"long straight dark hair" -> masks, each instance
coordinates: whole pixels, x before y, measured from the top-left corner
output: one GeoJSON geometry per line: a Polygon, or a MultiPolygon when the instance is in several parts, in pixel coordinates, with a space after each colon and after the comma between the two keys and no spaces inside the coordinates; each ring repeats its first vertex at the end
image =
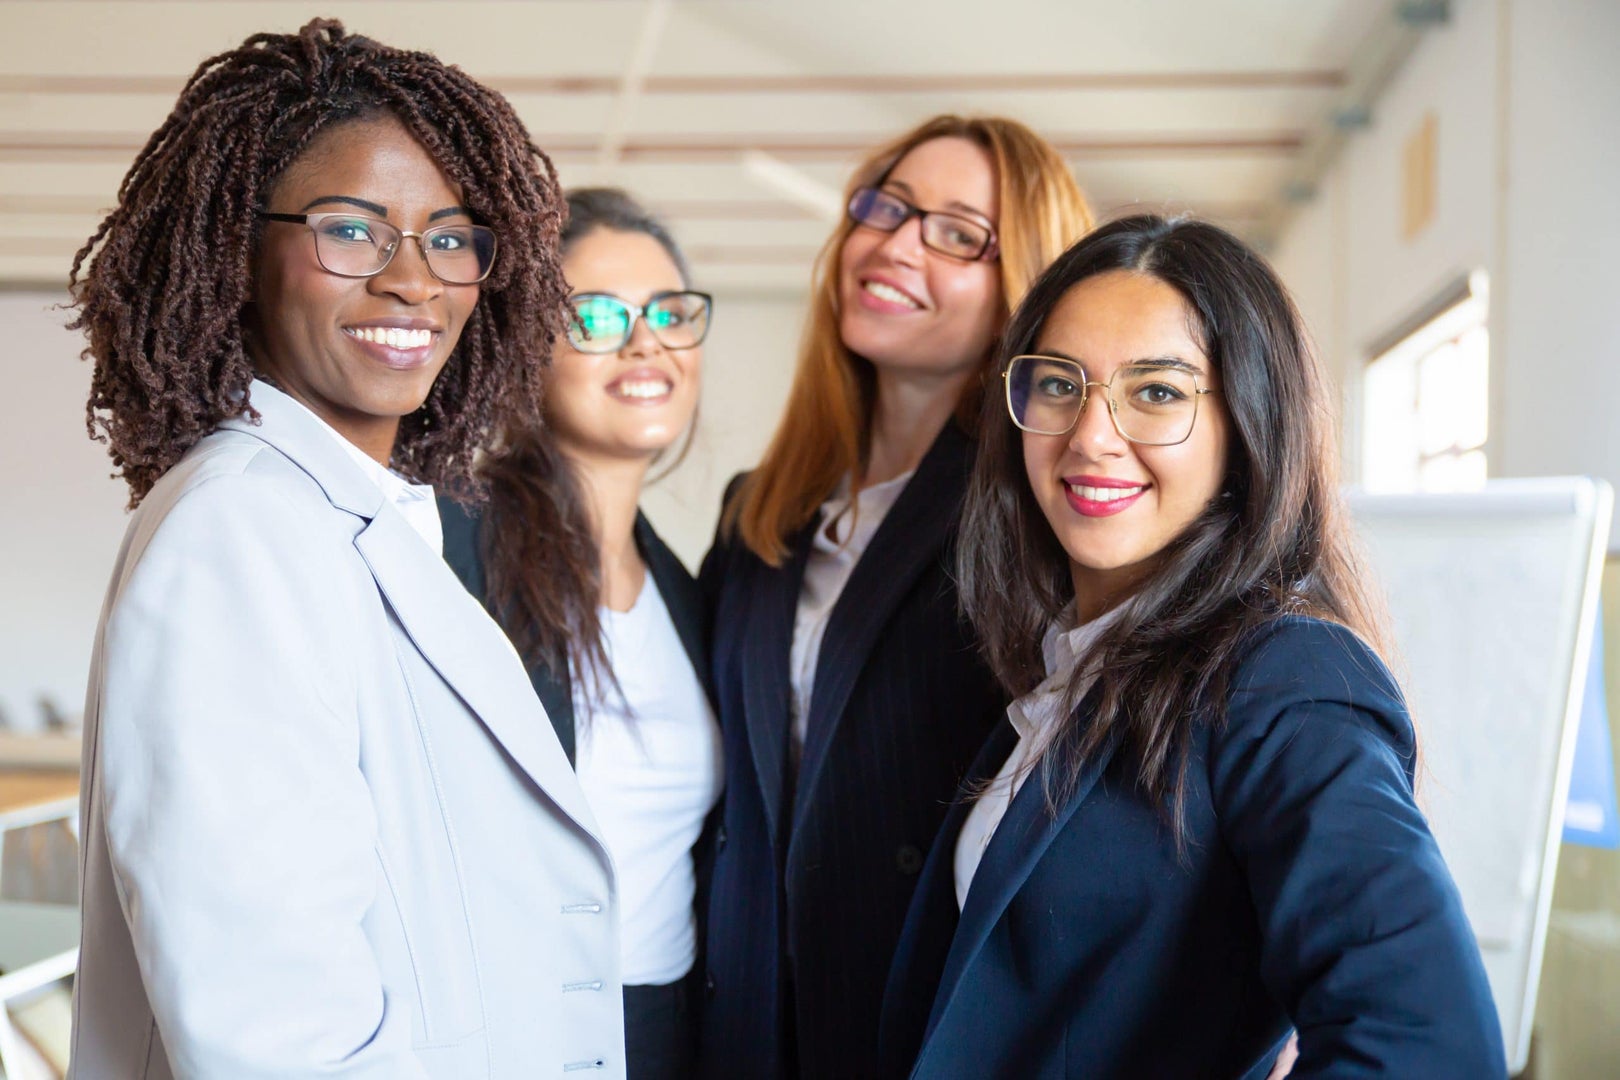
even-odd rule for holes
{"type": "MultiPolygon", "coordinates": [[[[1265,261],[1232,235],[1206,222],[1141,215],[1106,224],[1064,253],[1032,287],[1009,323],[1000,347],[1001,371],[1012,356],[1033,351],[1046,318],[1065,294],[1087,278],[1116,270],[1148,275],[1176,289],[1193,315],[1195,333],[1219,375],[1231,433],[1222,490],[1195,520],[1161,552],[1153,572],[1121,606],[1118,619],[1095,645],[1096,709],[1078,710],[1082,671],[1073,673],[1067,689],[1068,718],[1040,754],[1048,801],[1054,809],[1072,794],[1083,767],[1112,743],[1133,763],[1141,790],[1166,812],[1179,842],[1182,835],[1188,754],[1197,724],[1223,724],[1228,686],[1247,635],[1268,621],[1295,612],[1342,623],[1388,657],[1387,615],[1381,597],[1371,589],[1338,493],[1332,401],[1324,373],[1290,297],[1265,261]]],[[[1074,597],[1069,560],[1034,498],[1023,464],[1021,433],[1012,423],[1001,394],[986,394],[978,456],[966,499],[958,559],[961,596],[997,677],[1012,695],[1026,694],[1045,678],[1040,641],[1052,622],[1069,614],[1074,597]]]]}
{"type": "MultiPolygon", "coordinates": [[[[543,662],[554,674],[572,672],[599,694],[606,686],[618,687],[603,642],[600,615],[602,585],[598,531],[580,476],[559,446],[554,430],[543,422],[508,430],[482,464],[481,473],[489,485],[490,497],[481,536],[492,613],[524,658],[543,662]]],[[[560,239],[563,258],[584,237],[598,229],[646,235],[661,244],[687,286],[691,281],[688,263],[665,226],[623,191],[607,188],[581,188],[567,194],[569,217],[560,239]]]]}

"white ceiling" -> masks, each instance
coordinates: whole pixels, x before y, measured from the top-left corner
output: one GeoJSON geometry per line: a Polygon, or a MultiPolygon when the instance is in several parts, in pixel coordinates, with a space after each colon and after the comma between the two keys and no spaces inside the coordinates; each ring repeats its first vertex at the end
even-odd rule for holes
{"type": "Polygon", "coordinates": [[[826,219],[744,162],[749,151],[765,151],[785,167],[790,183],[835,191],[865,150],[938,111],[1006,113],[1030,124],[1063,148],[1097,209],[1107,213],[1132,204],[1193,210],[1241,230],[1252,229],[1275,200],[1308,139],[1345,87],[1356,48],[1393,12],[1388,0],[817,0],[632,0],[209,0],[0,0],[0,250],[0,283],[61,283],[74,250],[110,204],[124,170],[199,60],[262,30],[292,31],[313,15],[337,15],[350,29],[396,45],[430,50],[509,94],[539,144],[551,153],[566,184],[620,183],[667,215],[706,285],[717,290],[803,291],[809,260],[827,232],[826,219]],[[644,74],[639,93],[623,93],[626,75],[644,74]],[[620,149],[604,162],[604,142],[620,149]]]}

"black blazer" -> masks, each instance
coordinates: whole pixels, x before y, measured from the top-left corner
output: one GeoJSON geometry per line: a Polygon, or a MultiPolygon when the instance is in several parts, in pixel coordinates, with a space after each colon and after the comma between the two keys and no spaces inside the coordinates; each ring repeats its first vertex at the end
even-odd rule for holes
{"type": "Polygon", "coordinates": [[[879,1013],[885,980],[923,859],[966,771],[1005,705],[1005,698],[981,660],[972,631],[960,614],[948,560],[975,445],[952,423],[940,435],[876,532],[832,611],[818,660],[805,749],[796,785],[789,780],[791,696],[789,657],[797,604],[816,520],[791,539],[791,554],[780,569],[767,566],[736,539],[718,539],[699,574],[713,622],[711,650],[725,747],[727,795],[711,887],[700,1074],[762,1080],[782,1076],[851,1080],[876,1075],[879,1013]]]}
{"type": "MultiPolygon", "coordinates": [[[[649,521],[638,511],[634,526],[634,538],[642,558],[658,588],[695,672],[713,701],[706,645],[703,634],[703,599],[694,578],[653,529],[649,521]]],[[[492,606],[485,579],[481,515],[442,495],[437,499],[444,533],[444,558],[470,592],[489,610],[492,606]]],[[[554,671],[539,658],[524,656],[523,660],[533,684],[571,764],[575,761],[575,724],[569,671],[554,671]]]]}
{"type": "MultiPolygon", "coordinates": [[[[1051,815],[1040,775],[1024,781],[985,852],[959,918],[954,883],[955,847],[970,805],[959,803],[941,829],[914,903],[886,995],[883,1023],[885,1074],[931,1080],[985,1078],[1265,1078],[1292,1023],[1298,1029],[1300,1055],[1292,1077],[1379,1076],[1472,1080],[1505,1076],[1505,1055],[1491,991],[1462,903],[1413,796],[1414,739],[1407,708],[1386,668],[1365,645],[1344,627],[1288,616],[1258,631],[1235,675],[1224,728],[1200,730],[1189,760],[1184,854],[1136,785],[1134,766],[1107,751],[1087,768],[1073,797],[1051,815]]],[[[1001,723],[972,770],[975,780],[994,777],[1017,741],[1010,723],[1001,723]]]]}

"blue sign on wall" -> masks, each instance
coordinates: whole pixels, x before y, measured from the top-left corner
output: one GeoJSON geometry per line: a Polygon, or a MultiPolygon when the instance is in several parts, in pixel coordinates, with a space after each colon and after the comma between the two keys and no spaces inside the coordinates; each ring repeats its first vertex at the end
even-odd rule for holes
{"type": "Polygon", "coordinates": [[[1620,813],[1617,808],[1614,768],[1603,665],[1604,653],[1601,612],[1596,629],[1578,729],[1563,834],[1563,842],[1612,849],[1620,848],[1620,813]]]}

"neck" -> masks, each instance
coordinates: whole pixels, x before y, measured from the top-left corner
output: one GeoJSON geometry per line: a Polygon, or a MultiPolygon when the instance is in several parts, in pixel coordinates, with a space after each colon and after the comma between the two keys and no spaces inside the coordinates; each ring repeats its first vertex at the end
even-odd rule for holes
{"type": "Polygon", "coordinates": [[[952,416],[968,381],[976,375],[976,369],[945,375],[900,374],[880,368],[877,372],[876,388],[868,456],[862,481],[864,486],[885,482],[915,469],[952,416]]]}
{"type": "Polygon", "coordinates": [[[296,382],[279,378],[262,362],[255,374],[261,379],[290,397],[319,418],[346,440],[386,468],[390,463],[397,438],[400,421],[398,417],[367,415],[340,409],[321,402],[312,395],[305,393],[296,382]]]}
{"type": "Polygon", "coordinates": [[[615,611],[627,611],[632,607],[644,581],[645,567],[634,541],[634,527],[641,490],[651,463],[650,459],[609,458],[565,448],[564,452],[580,479],[593,514],[593,523],[598,543],[602,586],[602,602],[615,611]]]}

